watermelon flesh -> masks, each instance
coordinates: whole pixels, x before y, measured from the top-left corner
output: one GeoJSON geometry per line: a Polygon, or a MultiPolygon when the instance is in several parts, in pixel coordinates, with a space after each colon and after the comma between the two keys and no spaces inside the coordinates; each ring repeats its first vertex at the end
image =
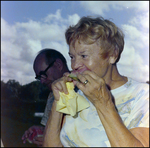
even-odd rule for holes
{"type": "Polygon", "coordinates": [[[78,73],[82,74],[85,70],[89,70],[89,71],[91,70],[86,67],[83,68],[79,70],[75,70],[71,71],[71,73],[69,75],[70,79],[71,77],[72,79],[80,82],[80,80],[78,79],[76,74],[78,73]]]}
{"type": "Polygon", "coordinates": [[[39,128],[34,127],[32,130],[33,130],[33,131],[29,137],[28,136],[27,140],[29,143],[33,143],[33,139],[36,137],[43,137],[43,130],[42,130],[39,128]]]}

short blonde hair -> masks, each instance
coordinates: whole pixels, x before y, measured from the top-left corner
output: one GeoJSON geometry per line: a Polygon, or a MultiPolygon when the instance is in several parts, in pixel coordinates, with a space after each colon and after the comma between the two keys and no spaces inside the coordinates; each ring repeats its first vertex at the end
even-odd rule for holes
{"type": "Polygon", "coordinates": [[[120,49],[119,50],[118,60],[117,58],[116,62],[118,62],[119,61],[122,50],[123,52],[124,44],[124,35],[122,31],[112,22],[109,20],[105,19],[101,17],[96,17],[96,18],[87,16],[89,17],[82,17],[76,25],[72,26],[71,26],[66,30],[65,35],[67,44],[69,45],[73,44],[74,47],[75,42],[78,40],[80,44],[81,41],[87,44],[92,44],[96,42],[97,42],[100,47],[101,50],[102,48],[102,55],[103,59],[107,58],[111,53],[113,53],[116,48],[120,49]]]}

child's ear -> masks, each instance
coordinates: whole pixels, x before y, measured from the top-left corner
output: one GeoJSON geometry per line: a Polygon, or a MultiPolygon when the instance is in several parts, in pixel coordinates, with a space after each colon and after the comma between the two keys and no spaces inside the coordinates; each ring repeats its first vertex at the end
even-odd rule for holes
{"type": "Polygon", "coordinates": [[[110,56],[109,61],[110,64],[114,64],[116,61],[119,55],[119,49],[116,45],[116,47],[112,56],[110,56]]]}

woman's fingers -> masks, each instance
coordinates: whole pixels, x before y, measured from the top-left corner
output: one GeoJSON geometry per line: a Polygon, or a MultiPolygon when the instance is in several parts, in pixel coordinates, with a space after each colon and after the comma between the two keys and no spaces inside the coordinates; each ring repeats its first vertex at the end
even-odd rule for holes
{"type": "Polygon", "coordinates": [[[101,79],[101,78],[96,75],[96,74],[91,71],[85,71],[81,74],[78,74],[77,76],[80,81],[80,83],[75,82],[77,83],[75,84],[79,86],[76,87],[80,87],[78,88],[83,90],[87,88],[90,89],[91,88],[92,90],[93,87],[97,88],[98,87],[99,89],[102,80],[101,79]]]}
{"type": "Polygon", "coordinates": [[[110,99],[111,97],[110,98],[110,93],[108,89],[104,80],[104,79],[101,78],[93,72],[91,71],[85,71],[81,74],[79,74],[77,75],[78,79],[82,82],[76,82],[76,86],[88,97],[90,101],[94,103],[94,102],[96,103],[98,101],[103,102],[104,100],[106,101],[110,99]]]}
{"type": "Polygon", "coordinates": [[[69,72],[65,72],[63,75],[63,76],[67,76],[65,77],[69,76],[70,73],[69,72]]]}
{"type": "Polygon", "coordinates": [[[53,94],[54,94],[56,100],[58,101],[60,97],[59,92],[64,92],[62,93],[68,94],[67,85],[66,87],[66,82],[69,82],[67,81],[71,82],[72,80],[72,79],[66,76],[63,76],[63,77],[53,82],[52,85],[53,94]]]}
{"type": "Polygon", "coordinates": [[[100,78],[97,74],[91,71],[86,70],[86,72],[85,70],[82,74],[86,76],[91,76],[89,77],[96,81],[100,78]]]}

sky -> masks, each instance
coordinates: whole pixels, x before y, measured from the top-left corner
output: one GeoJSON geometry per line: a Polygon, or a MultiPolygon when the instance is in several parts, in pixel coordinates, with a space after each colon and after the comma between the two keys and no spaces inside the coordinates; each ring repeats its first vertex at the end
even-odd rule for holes
{"type": "Polygon", "coordinates": [[[149,1],[1,1],[1,79],[5,82],[11,79],[18,81],[22,85],[27,84],[35,80],[35,75],[33,69],[33,62],[38,52],[42,49],[46,48],[50,48],[55,49],[59,51],[64,55],[67,60],[68,66],[71,71],[70,58],[68,54],[69,48],[65,40],[65,30],[71,25],[75,25],[81,17],[86,16],[101,16],[106,19],[110,19],[112,21],[124,32],[125,36],[125,43],[124,50],[121,56],[121,58],[117,65],[120,74],[125,76],[130,77],[138,81],[143,82],[149,81],[149,1]]]}

